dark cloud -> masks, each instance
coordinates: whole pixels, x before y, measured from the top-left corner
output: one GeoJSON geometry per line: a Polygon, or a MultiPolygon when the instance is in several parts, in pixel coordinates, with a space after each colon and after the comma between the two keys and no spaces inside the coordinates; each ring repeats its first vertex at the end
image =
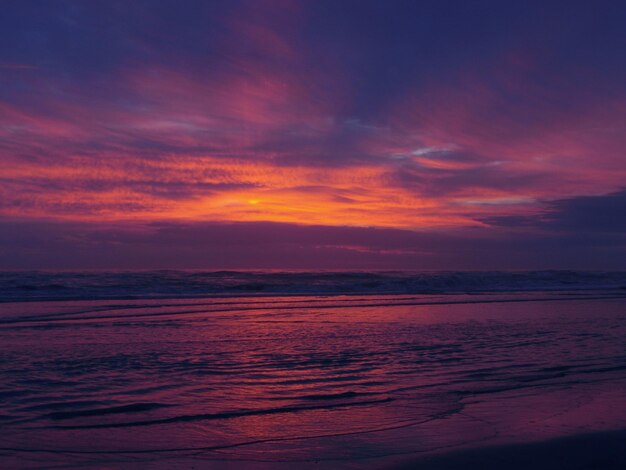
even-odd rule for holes
{"type": "Polygon", "coordinates": [[[609,195],[580,197],[555,201],[548,203],[551,212],[547,217],[548,226],[565,231],[598,232],[617,233],[626,236],[626,189],[609,195]]]}
{"type": "Polygon", "coordinates": [[[515,228],[524,227],[576,234],[601,233],[620,235],[626,240],[626,189],[606,195],[577,197],[545,202],[545,212],[535,216],[505,216],[487,217],[480,220],[486,223],[495,226],[515,228]]]}

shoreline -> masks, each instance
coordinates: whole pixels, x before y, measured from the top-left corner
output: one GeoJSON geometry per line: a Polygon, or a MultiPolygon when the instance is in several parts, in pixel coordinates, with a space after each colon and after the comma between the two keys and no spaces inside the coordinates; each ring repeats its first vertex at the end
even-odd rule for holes
{"type": "Polygon", "coordinates": [[[617,288],[583,289],[513,290],[455,291],[385,291],[375,292],[366,290],[339,292],[331,291],[303,292],[233,292],[198,294],[128,295],[101,296],[33,297],[0,298],[0,304],[40,303],[45,302],[81,302],[134,301],[185,300],[200,300],[241,299],[294,298],[300,297],[308,299],[314,297],[326,298],[343,297],[355,297],[360,296],[368,298],[376,297],[407,296],[504,296],[508,295],[512,298],[489,300],[461,301],[421,302],[408,305],[421,305],[508,302],[533,301],[568,300],[585,300],[618,299],[626,298],[626,286],[617,288]],[[519,297],[533,294],[542,295],[559,295],[571,297],[537,297],[519,298],[519,297]]]}

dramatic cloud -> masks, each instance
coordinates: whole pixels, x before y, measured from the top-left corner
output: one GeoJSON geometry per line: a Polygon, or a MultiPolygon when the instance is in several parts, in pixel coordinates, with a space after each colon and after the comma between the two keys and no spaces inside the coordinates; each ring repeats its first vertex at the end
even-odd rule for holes
{"type": "MultiPolygon", "coordinates": [[[[219,227],[266,227],[261,223],[279,223],[281,233],[302,233],[306,224],[321,238],[334,226],[337,233],[386,233],[379,243],[351,241],[347,235],[309,249],[309,258],[358,265],[362,257],[377,265],[409,266],[429,253],[432,267],[471,264],[455,248],[459,238],[489,240],[505,267],[508,250],[522,228],[545,241],[558,232],[571,238],[590,231],[618,233],[624,229],[612,216],[626,179],[626,69],[621,44],[626,43],[626,11],[616,2],[594,2],[593,6],[554,2],[475,2],[285,1],[237,0],[205,2],[156,0],[128,2],[20,1],[4,5],[0,29],[0,218],[24,231],[31,222],[46,233],[89,233],[89,240],[107,224],[114,234],[145,230],[166,238],[171,227],[188,227],[193,236],[210,238],[219,227]],[[407,246],[395,246],[394,228],[413,240],[407,246]],[[317,250],[330,250],[335,254],[320,258],[317,250]],[[450,245],[430,242],[450,236],[450,245]],[[209,223],[211,233],[194,228],[209,223]]],[[[251,238],[238,253],[247,253],[249,266],[287,263],[295,254],[276,247],[273,261],[252,257],[262,241],[251,238]]],[[[18,238],[4,241],[4,253],[10,253],[18,238]]],[[[134,257],[137,268],[150,263],[146,257],[134,257]]],[[[215,240],[216,246],[229,246],[227,237],[215,240]]]]}

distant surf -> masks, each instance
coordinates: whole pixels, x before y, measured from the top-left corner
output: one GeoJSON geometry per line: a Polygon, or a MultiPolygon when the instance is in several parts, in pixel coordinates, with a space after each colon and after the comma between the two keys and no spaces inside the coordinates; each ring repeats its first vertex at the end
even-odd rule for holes
{"type": "Polygon", "coordinates": [[[546,271],[513,272],[509,271],[471,272],[467,271],[413,272],[382,271],[372,272],[359,271],[345,272],[259,271],[187,271],[160,270],[154,271],[120,272],[48,272],[42,271],[0,272],[0,301],[9,302],[34,300],[109,299],[132,298],[136,299],[201,297],[206,296],[291,295],[384,294],[438,294],[573,291],[588,290],[626,290],[626,272],[546,271]]]}

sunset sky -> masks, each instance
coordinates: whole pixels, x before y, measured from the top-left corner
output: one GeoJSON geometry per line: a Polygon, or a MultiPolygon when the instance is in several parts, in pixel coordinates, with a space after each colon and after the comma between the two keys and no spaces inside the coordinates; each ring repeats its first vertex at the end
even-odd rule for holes
{"type": "Polygon", "coordinates": [[[344,0],[274,1],[3,1],[0,19],[0,269],[269,268],[340,269],[626,269],[626,4],[618,1],[564,2],[344,0]]]}

